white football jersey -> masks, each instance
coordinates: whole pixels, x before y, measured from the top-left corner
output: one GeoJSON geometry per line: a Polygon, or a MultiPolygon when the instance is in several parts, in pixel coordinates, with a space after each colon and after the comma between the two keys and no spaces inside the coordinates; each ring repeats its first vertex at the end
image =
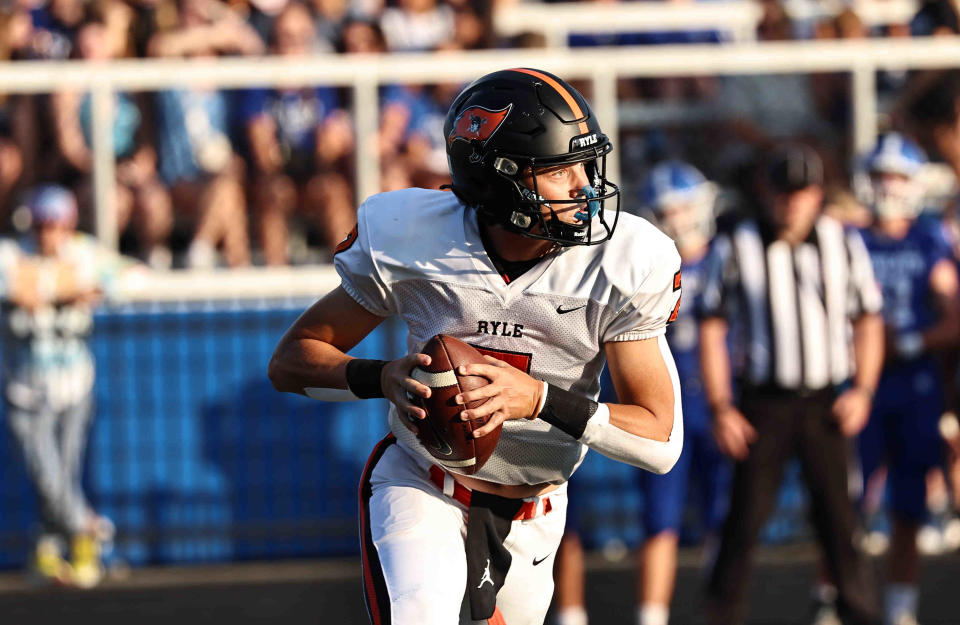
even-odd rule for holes
{"type": "MultiPolygon", "coordinates": [[[[672,241],[644,219],[621,212],[613,238],[602,245],[569,247],[549,256],[509,284],[500,276],[481,243],[476,213],[464,207],[453,193],[418,188],[372,195],[358,210],[358,230],[340,246],[334,260],[344,289],[367,310],[379,316],[399,315],[408,326],[407,351],[417,352],[438,332],[456,337],[547,382],[596,399],[600,389],[599,379],[605,360],[603,345],[609,341],[637,340],[660,336],[677,307],[680,294],[680,258],[672,241]]],[[[501,484],[563,483],[574,472],[586,453],[586,446],[544,420],[507,420],[493,455],[474,476],[501,484]]],[[[389,423],[400,444],[430,462],[433,458],[401,421],[391,405],[389,423]]]]}

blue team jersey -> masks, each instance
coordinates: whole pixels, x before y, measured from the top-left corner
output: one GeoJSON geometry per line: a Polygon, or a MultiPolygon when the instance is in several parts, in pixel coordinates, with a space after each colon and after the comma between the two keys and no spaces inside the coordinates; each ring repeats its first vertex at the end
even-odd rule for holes
{"type": "Polygon", "coordinates": [[[706,266],[705,257],[692,262],[684,261],[681,265],[682,279],[682,297],[676,320],[668,326],[666,335],[677,369],[681,387],[685,428],[692,429],[706,429],[709,425],[707,406],[702,386],[700,364],[699,325],[696,311],[705,281],[706,266]]]}
{"type": "Polygon", "coordinates": [[[863,239],[870,255],[876,279],[883,292],[883,313],[885,324],[899,332],[922,331],[936,322],[938,314],[935,308],[930,289],[930,275],[934,266],[940,261],[953,257],[942,223],[932,218],[920,218],[913,224],[905,237],[899,240],[892,239],[872,229],[862,230],[863,239]]]}

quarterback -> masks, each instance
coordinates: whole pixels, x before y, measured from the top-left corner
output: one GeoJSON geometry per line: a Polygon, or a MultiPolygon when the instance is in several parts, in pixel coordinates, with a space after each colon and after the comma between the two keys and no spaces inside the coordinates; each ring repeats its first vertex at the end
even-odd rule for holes
{"type": "Polygon", "coordinates": [[[669,470],[679,456],[683,437],[678,378],[663,334],[680,306],[680,258],[672,242],[648,222],[619,211],[619,187],[606,179],[606,156],[613,148],[584,98],[562,79],[539,70],[521,68],[494,72],[474,81],[455,99],[446,117],[444,131],[453,191],[410,189],[371,196],[359,209],[357,227],[339,246],[334,259],[342,284],[310,307],[281,338],[268,369],[275,388],[329,401],[385,397],[390,401],[390,434],[374,449],[360,482],[360,513],[364,593],[373,625],[542,624],[551,600],[553,558],[563,532],[566,509],[566,483],[589,449],[660,474],[669,470]],[[490,384],[458,395],[458,405],[486,398],[481,406],[463,411],[462,419],[490,418],[474,435],[481,438],[502,425],[499,441],[490,459],[471,476],[437,466],[409,423],[427,416],[414,399],[429,396],[430,389],[412,378],[413,368],[429,365],[429,356],[418,351],[439,332],[472,344],[486,356],[486,363],[466,365],[461,373],[486,377],[490,384]],[[406,322],[408,355],[388,362],[352,358],[345,353],[393,314],[406,322]],[[600,372],[607,362],[619,403],[598,403],[600,372]]]}

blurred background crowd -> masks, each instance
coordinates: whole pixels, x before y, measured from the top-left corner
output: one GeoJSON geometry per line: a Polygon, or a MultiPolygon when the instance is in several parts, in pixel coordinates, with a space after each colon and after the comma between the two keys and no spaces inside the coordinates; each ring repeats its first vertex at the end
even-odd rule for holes
{"type": "MultiPolygon", "coordinates": [[[[329,261],[329,251],[353,225],[356,149],[378,151],[383,191],[412,185],[435,187],[447,179],[440,127],[447,106],[463,84],[381,85],[379,133],[374,146],[358,146],[351,120],[351,91],[327,86],[222,90],[194,87],[151,93],[117,93],[114,101],[113,146],[116,159],[115,207],[122,251],[159,268],[297,264],[329,261]]],[[[316,55],[530,48],[550,43],[539,25],[509,23],[513,0],[414,0],[349,2],[338,0],[7,0],[0,16],[0,60],[106,60],[151,57],[205,59],[216,56],[292,56],[306,60],[316,55]]],[[[740,188],[753,155],[771,142],[788,137],[807,139],[821,151],[837,194],[849,178],[850,79],[846,74],[780,75],[620,80],[618,87],[619,108],[635,113],[619,145],[627,187],[652,164],[667,157],[690,155],[707,175],[730,189],[740,188]]],[[[29,220],[21,207],[25,193],[39,184],[55,182],[73,189],[79,200],[81,229],[92,230],[92,107],[89,93],[61,93],[0,96],[0,224],[4,231],[23,229],[29,220]]],[[[755,36],[758,41],[922,36],[958,33],[960,22],[951,0],[926,0],[896,20],[860,18],[855,7],[810,0],[762,1],[755,36]]],[[[885,125],[910,125],[936,159],[956,167],[960,156],[950,149],[956,76],[882,72],[877,86],[885,125]]],[[[594,33],[572,30],[564,43],[570,47],[726,42],[736,33],[719,30],[594,33]]],[[[583,12],[609,3],[581,3],[583,12]]]]}

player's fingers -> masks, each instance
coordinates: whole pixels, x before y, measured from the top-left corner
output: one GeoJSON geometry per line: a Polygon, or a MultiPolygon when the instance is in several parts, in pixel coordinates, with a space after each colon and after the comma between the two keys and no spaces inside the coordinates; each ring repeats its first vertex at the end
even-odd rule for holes
{"type": "Polygon", "coordinates": [[[410,377],[408,377],[403,380],[401,384],[406,391],[408,393],[414,396],[426,398],[430,397],[432,392],[431,388],[410,377]]]}
{"type": "Polygon", "coordinates": [[[490,415],[503,408],[503,402],[501,398],[494,398],[485,402],[480,406],[461,412],[461,419],[465,421],[483,417],[490,415]]]}
{"type": "Polygon", "coordinates": [[[418,398],[408,392],[402,394],[402,398],[398,401],[392,401],[396,406],[401,417],[401,421],[406,422],[407,419],[414,420],[424,419],[426,416],[426,411],[418,405],[418,398]]]}
{"type": "Polygon", "coordinates": [[[461,393],[455,397],[455,403],[464,405],[470,402],[494,396],[500,393],[500,389],[495,385],[489,384],[481,387],[461,393]]]}
{"type": "Polygon", "coordinates": [[[473,431],[474,438],[479,438],[487,435],[492,432],[504,422],[505,418],[503,412],[495,412],[484,426],[478,428],[473,431]]]}
{"type": "Polygon", "coordinates": [[[409,402],[396,403],[399,412],[402,415],[419,420],[425,419],[427,415],[425,410],[409,402]]]}
{"type": "Polygon", "coordinates": [[[505,368],[511,366],[504,361],[488,355],[483,355],[486,362],[496,367],[501,368],[505,368]]]}
{"type": "Polygon", "coordinates": [[[492,381],[494,381],[497,375],[500,374],[500,368],[489,364],[473,363],[466,365],[461,365],[458,370],[460,375],[468,375],[484,377],[492,381]]]}
{"type": "Polygon", "coordinates": [[[429,355],[420,353],[414,353],[410,354],[406,357],[409,362],[411,371],[413,367],[420,366],[424,367],[429,366],[432,361],[431,357],[429,355]]]}

